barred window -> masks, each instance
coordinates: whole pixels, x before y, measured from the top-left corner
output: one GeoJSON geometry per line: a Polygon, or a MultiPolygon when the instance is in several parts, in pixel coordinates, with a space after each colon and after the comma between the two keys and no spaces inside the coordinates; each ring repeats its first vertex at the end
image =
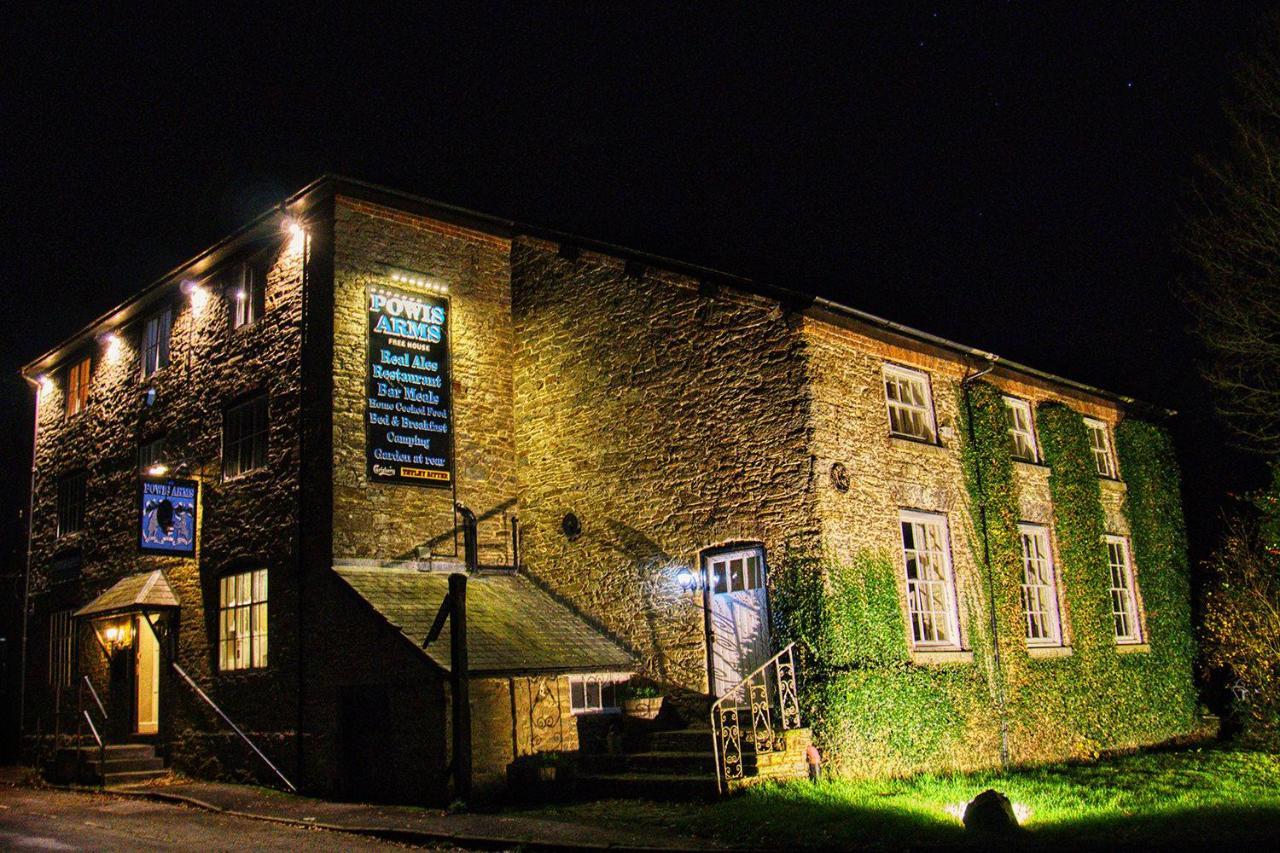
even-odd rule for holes
{"type": "Polygon", "coordinates": [[[569,676],[572,714],[581,714],[615,712],[619,710],[617,695],[617,683],[625,677],[602,675],[569,676]]]}
{"type": "Polygon", "coordinates": [[[251,571],[224,576],[220,582],[219,613],[219,669],[225,671],[266,667],[268,646],[267,569],[256,569],[251,571]]]}
{"type": "Polygon", "coordinates": [[[265,262],[260,260],[255,262],[247,262],[241,265],[238,275],[239,279],[238,285],[231,290],[230,298],[232,329],[238,329],[252,324],[262,317],[265,307],[265,297],[266,271],[265,262]]]}
{"type": "Polygon", "coordinates": [[[141,354],[141,371],[143,380],[168,365],[170,358],[170,335],[172,323],[172,307],[166,307],[146,320],[144,324],[141,354]]]}
{"type": "Polygon", "coordinates": [[[1010,397],[1004,397],[1006,418],[1012,445],[1012,453],[1015,459],[1033,462],[1037,460],[1036,442],[1030,405],[1028,401],[1010,397]]]}
{"type": "Polygon", "coordinates": [[[49,634],[49,683],[51,687],[68,687],[72,685],[75,638],[73,610],[67,609],[50,613],[49,634]]]}
{"type": "Polygon", "coordinates": [[[930,441],[934,439],[933,413],[927,374],[885,363],[883,370],[885,393],[891,434],[906,437],[930,441]]]}
{"type": "Polygon", "coordinates": [[[1113,479],[1117,477],[1117,469],[1112,449],[1108,427],[1106,423],[1098,420],[1086,418],[1085,423],[1088,430],[1091,446],[1098,475],[1113,479]]]}
{"type": "Polygon", "coordinates": [[[268,439],[267,398],[264,393],[229,407],[224,412],[223,446],[223,475],[227,478],[236,477],[266,464],[268,439]]]}
{"type": "Polygon", "coordinates": [[[92,359],[87,357],[70,367],[67,373],[66,414],[69,417],[84,411],[87,406],[90,387],[92,359]]]}
{"type": "Polygon", "coordinates": [[[959,624],[945,516],[908,511],[901,511],[900,520],[909,616],[914,644],[918,647],[959,648],[959,624]]]}
{"type": "Polygon", "coordinates": [[[162,463],[164,459],[165,437],[160,436],[140,443],[138,449],[138,464],[141,471],[145,472],[154,465],[162,463]]]}
{"type": "Polygon", "coordinates": [[[85,472],[80,471],[64,476],[57,483],[57,536],[61,537],[82,530],[84,523],[87,478],[85,472]]]}
{"type": "Polygon", "coordinates": [[[1028,646],[1058,646],[1062,644],[1056,573],[1052,558],[1047,528],[1037,525],[1023,524],[1019,525],[1024,567],[1024,575],[1022,587],[1022,600],[1028,646]]]}
{"type": "Polygon", "coordinates": [[[1115,638],[1118,643],[1129,644],[1142,642],[1142,634],[1139,622],[1134,580],[1128,542],[1124,537],[1108,535],[1104,537],[1107,549],[1110,569],[1110,594],[1115,638]]]}

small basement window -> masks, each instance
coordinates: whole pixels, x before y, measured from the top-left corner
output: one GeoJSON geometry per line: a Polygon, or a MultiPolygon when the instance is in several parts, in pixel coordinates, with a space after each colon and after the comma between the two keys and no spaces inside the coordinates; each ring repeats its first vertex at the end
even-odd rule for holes
{"type": "Polygon", "coordinates": [[[620,708],[618,700],[618,684],[626,678],[609,675],[569,676],[572,714],[585,714],[618,712],[620,708]]]}

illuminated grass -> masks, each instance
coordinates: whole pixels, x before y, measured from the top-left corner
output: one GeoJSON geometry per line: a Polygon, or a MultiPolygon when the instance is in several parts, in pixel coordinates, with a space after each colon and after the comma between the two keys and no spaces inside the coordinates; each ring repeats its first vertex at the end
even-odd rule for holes
{"type": "Polygon", "coordinates": [[[1280,755],[1223,748],[1143,753],[1088,764],[1064,764],[1010,771],[871,782],[796,783],[754,789],[742,795],[711,804],[662,804],[626,801],[575,804],[541,810],[549,817],[563,820],[656,826],[729,844],[757,847],[886,847],[953,845],[972,842],[952,812],[986,788],[997,788],[1030,812],[1014,845],[1055,848],[1144,847],[1148,848],[1221,847],[1270,842],[1280,830],[1280,755]]]}

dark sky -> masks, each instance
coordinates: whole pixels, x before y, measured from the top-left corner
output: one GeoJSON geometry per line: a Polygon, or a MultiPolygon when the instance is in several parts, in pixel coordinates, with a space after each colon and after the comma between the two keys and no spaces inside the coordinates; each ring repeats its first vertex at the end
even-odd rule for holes
{"type": "Polygon", "coordinates": [[[7,19],[2,45],[5,203],[0,324],[1,428],[7,500],[24,486],[29,420],[14,370],[88,321],[317,175],[334,171],[481,210],[723,268],[811,291],[1068,376],[1183,410],[1179,432],[1196,518],[1212,511],[1224,490],[1253,483],[1257,465],[1224,453],[1195,376],[1185,318],[1170,290],[1180,269],[1169,242],[1196,153],[1222,148],[1220,104],[1233,61],[1258,28],[1261,7],[1222,2],[917,4],[878,2],[801,15],[698,3],[625,4],[412,5],[410,15],[378,11],[369,3],[332,17],[318,5],[267,4],[269,13],[160,17],[28,9],[7,19]]]}

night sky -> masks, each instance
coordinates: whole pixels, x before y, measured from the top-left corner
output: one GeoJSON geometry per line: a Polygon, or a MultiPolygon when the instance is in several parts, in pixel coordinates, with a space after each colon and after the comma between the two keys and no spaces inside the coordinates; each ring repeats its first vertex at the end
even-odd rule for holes
{"type": "Polygon", "coordinates": [[[1226,452],[1195,375],[1193,347],[1171,286],[1183,270],[1170,244],[1197,154],[1220,151],[1226,134],[1219,107],[1233,64],[1259,29],[1262,8],[1242,3],[1039,3],[915,4],[881,2],[799,17],[706,4],[524,4],[520,9],[414,4],[411,16],[365,10],[331,18],[315,3],[248,15],[169,17],[90,13],[55,18],[47,8],[8,16],[2,45],[5,199],[0,326],[0,437],[6,518],[24,501],[30,421],[18,367],[304,183],[329,170],[475,209],[720,268],[823,295],[1053,372],[1184,411],[1177,422],[1198,549],[1224,492],[1258,482],[1257,461],[1226,452]]]}

